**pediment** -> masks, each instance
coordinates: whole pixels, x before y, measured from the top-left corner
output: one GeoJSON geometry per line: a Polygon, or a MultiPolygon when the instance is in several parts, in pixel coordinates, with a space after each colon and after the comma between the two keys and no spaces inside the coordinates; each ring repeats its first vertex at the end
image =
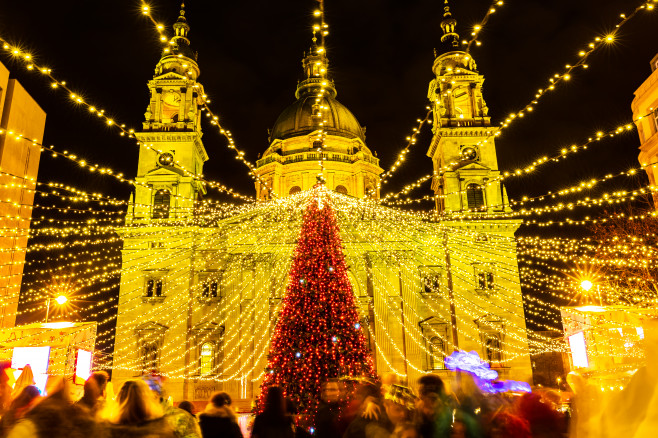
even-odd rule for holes
{"type": "Polygon", "coordinates": [[[168,327],[158,323],[151,321],[146,322],[140,325],[135,328],[135,332],[149,331],[164,332],[169,329],[168,328],[168,327]]]}
{"type": "Polygon", "coordinates": [[[480,163],[480,162],[473,161],[471,162],[466,162],[461,166],[455,168],[455,170],[459,169],[460,170],[483,170],[488,171],[492,169],[488,167],[480,163]]]}
{"type": "Polygon", "coordinates": [[[170,71],[159,76],[154,77],[154,80],[184,80],[188,79],[186,77],[174,72],[170,71]]]}
{"type": "Polygon", "coordinates": [[[183,176],[184,172],[181,170],[174,167],[168,167],[160,166],[150,170],[146,172],[145,176],[169,176],[173,173],[183,176]]]}

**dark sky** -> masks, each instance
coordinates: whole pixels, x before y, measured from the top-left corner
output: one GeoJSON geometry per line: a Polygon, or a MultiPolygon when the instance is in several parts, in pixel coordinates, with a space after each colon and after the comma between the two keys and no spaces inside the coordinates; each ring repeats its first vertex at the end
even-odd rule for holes
{"type": "MultiPolygon", "coordinates": [[[[267,146],[267,132],[283,109],[292,102],[296,82],[301,76],[301,55],[310,45],[311,12],[317,3],[312,0],[262,1],[186,0],[192,46],[199,54],[200,78],[225,126],[232,130],[236,142],[253,162],[267,146]]],[[[392,163],[418,117],[424,116],[434,48],[439,44],[442,0],[325,0],[330,33],[327,46],[339,98],[367,128],[367,144],[377,151],[385,169],[392,163]]],[[[20,44],[88,99],[128,126],[140,128],[148,98],[147,82],[152,76],[161,48],[151,24],[141,15],[139,0],[5,1],[0,9],[0,34],[9,40],[20,44]]],[[[493,16],[481,36],[483,45],[472,50],[480,71],[486,77],[484,93],[495,125],[510,112],[521,109],[554,72],[577,60],[577,52],[596,36],[612,31],[620,13],[630,13],[641,1],[550,0],[510,0],[493,16]]],[[[591,57],[588,70],[576,73],[571,81],[544,99],[534,113],[502,135],[497,144],[500,169],[507,170],[584,139],[599,129],[608,129],[630,120],[633,92],[650,73],[649,61],[658,51],[655,32],[658,12],[644,12],[623,27],[617,42],[591,57]]],[[[65,93],[54,91],[34,73],[29,73],[3,55],[2,60],[48,113],[45,141],[133,177],[136,169],[137,147],[70,102],[65,93]]],[[[508,184],[510,196],[537,194],[637,164],[638,135],[634,132],[619,140],[605,142],[560,164],[508,184]]],[[[252,181],[211,125],[204,126],[204,143],[210,157],[204,170],[207,177],[218,180],[244,193],[253,194],[252,181]]],[[[129,188],[79,170],[63,160],[42,156],[39,180],[65,182],[127,199],[129,188]]],[[[427,134],[419,141],[404,167],[389,184],[395,188],[431,171],[431,162],[425,155],[429,141],[427,134]]],[[[453,15],[458,21],[458,31],[464,36],[483,16],[490,4],[488,0],[452,0],[453,15]]],[[[170,25],[178,15],[178,2],[159,0],[152,3],[156,18],[170,25]]],[[[429,186],[414,193],[420,196],[429,193],[429,186]]],[[[615,184],[630,186],[630,182],[621,180],[615,184]]]]}

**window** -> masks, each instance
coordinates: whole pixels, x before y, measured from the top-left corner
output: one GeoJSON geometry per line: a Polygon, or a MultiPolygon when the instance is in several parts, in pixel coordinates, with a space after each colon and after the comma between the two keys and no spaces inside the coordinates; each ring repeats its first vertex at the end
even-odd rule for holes
{"type": "Polygon", "coordinates": [[[432,273],[428,273],[422,278],[423,286],[423,290],[425,294],[429,294],[433,293],[435,294],[440,292],[441,284],[441,279],[440,274],[432,273]]]}
{"type": "Polygon", "coordinates": [[[501,367],[504,359],[504,349],[503,342],[504,340],[505,326],[502,320],[499,316],[492,314],[488,314],[474,320],[480,332],[480,337],[482,348],[483,358],[493,366],[501,367]]]}
{"type": "Polygon", "coordinates": [[[153,297],[159,297],[163,296],[163,282],[162,278],[151,277],[146,279],[146,291],[145,295],[150,298],[153,297]]]}
{"type": "Polygon", "coordinates": [[[467,201],[468,205],[468,209],[481,209],[484,205],[484,193],[480,185],[473,183],[467,184],[466,191],[467,201]]]}
{"type": "Polygon", "coordinates": [[[446,356],[450,354],[449,346],[451,342],[450,325],[444,319],[434,316],[432,316],[420,322],[422,333],[426,343],[426,354],[427,360],[426,364],[427,370],[440,370],[445,369],[444,361],[446,356]]]}
{"type": "Polygon", "coordinates": [[[289,195],[293,195],[293,194],[301,192],[301,188],[298,186],[292,186],[289,191],[289,195]]]}
{"type": "Polygon", "coordinates": [[[335,191],[341,194],[346,195],[347,195],[348,192],[346,187],[342,185],[338,185],[337,187],[336,185],[335,191]]]}
{"type": "Polygon", "coordinates": [[[498,333],[487,333],[485,339],[484,345],[485,355],[485,360],[491,364],[499,365],[503,358],[502,346],[501,339],[501,335],[498,333]]]}
{"type": "Polygon", "coordinates": [[[480,290],[491,290],[495,288],[494,277],[493,272],[477,272],[477,288],[480,290]]]}
{"type": "Polygon", "coordinates": [[[207,298],[214,298],[218,297],[218,281],[216,280],[208,280],[203,283],[202,297],[207,298]]]}
{"type": "Polygon", "coordinates": [[[321,141],[314,141],[313,144],[313,148],[317,150],[320,149],[322,149],[323,145],[323,142],[321,141]]]}
{"type": "Polygon", "coordinates": [[[156,192],[154,196],[153,203],[152,219],[164,219],[169,218],[170,208],[170,194],[169,190],[161,189],[156,192]]]}
{"type": "Polygon", "coordinates": [[[214,344],[210,342],[206,342],[201,345],[199,358],[200,364],[200,374],[203,375],[213,374],[215,365],[214,363],[215,353],[215,348],[214,344]]]}
{"type": "Polygon", "coordinates": [[[430,355],[429,360],[430,370],[438,370],[445,369],[444,359],[446,352],[446,345],[445,340],[437,336],[433,336],[435,337],[430,338],[429,345],[429,349],[430,355]]]}
{"type": "Polygon", "coordinates": [[[421,282],[421,294],[440,294],[443,281],[443,266],[421,266],[419,275],[421,282]]]}
{"type": "Polygon", "coordinates": [[[151,372],[158,371],[158,346],[156,342],[148,342],[143,344],[142,349],[143,371],[148,373],[151,372]]]}

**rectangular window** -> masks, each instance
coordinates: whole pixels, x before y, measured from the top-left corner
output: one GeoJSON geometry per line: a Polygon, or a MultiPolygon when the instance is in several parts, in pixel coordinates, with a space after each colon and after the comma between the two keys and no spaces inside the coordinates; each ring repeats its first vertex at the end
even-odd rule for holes
{"type": "Polygon", "coordinates": [[[486,291],[493,291],[496,287],[495,266],[490,263],[474,263],[475,287],[477,290],[486,291]]]}
{"type": "Polygon", "coordinates": [[[440,294],[443,283],[443,266],[424,266],[420,268],[421,289],[421,293],[426,294],[440,294]]]}
{"type": "Polygon", "coordinates": [[[163,279],[160,277],[147,277],[145,287],[145,296],[150,298],[153,297],[160,297],[164,296],[163,291],[163,279]]]}
{"type": "Polygon", "coordinates": [[[222,289],[221,285],[221,281],[223,274],[220,270],[219,272],[211,272],[203,273],[199,274],[200,288],[200,292],[201,298],[220,298],[222,289]]]}

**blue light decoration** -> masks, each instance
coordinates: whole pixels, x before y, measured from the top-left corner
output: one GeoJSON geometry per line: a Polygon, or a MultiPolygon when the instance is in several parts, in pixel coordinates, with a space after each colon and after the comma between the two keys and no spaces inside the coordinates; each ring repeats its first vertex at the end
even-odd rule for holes
{"type": "Polygon", "coordinates": [[[498,378],[498,373],[490,368],[489,364],[481,360],[477,352],[473,351],[469,352],[461,351],[454,351],[451,355],[445,358],[445,365],[449,370],[458,371],[465,371],[470,373],[482,380],[492,381],[498,378]]]}
{"type": "Polygon", "coordinates": [[[339,339],[335,336],[334,336],[331,338],[332,342],[336,343],[338,340],[339,339]]]}
{"type": "Polygon", "coordinates": [[[301,357],[301,353],[300,352],[296,352],[295,355],[296,358],[300,358],[301,357]]]}
{"type": "Polygon", "coordinates": [[[355,329],[357,329],[357,330],[361,328],[361,327],[360,323],[356,323],[355,325],[355,329]]]}
{"type": "Polygon", "coordinates": [[[445,358],[445,365],[447,369],[454,371],[462,371],[470,373],[473,377],[475,382],[482,391],[490,393],[513,392],[531,392],[531,388],[529,384],[525,382],[509,380],[496,381],[498,374],[495,370],[491,370],[489,364],[481,360],[477,352],[473,351],[469,352],[461,351],[455,351],[449,356],[445,358]]]}

